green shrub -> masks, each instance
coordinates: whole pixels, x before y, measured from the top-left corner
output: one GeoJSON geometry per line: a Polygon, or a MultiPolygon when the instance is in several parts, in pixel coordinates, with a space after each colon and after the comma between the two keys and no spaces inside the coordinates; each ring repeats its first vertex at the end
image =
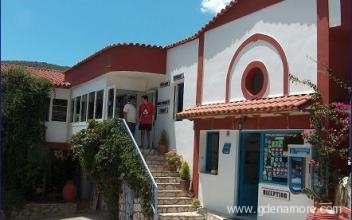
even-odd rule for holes
{"type": "Polygon", "coordinates": [[[183,161],[180,168],[179,175],[180,173],[180,178],[183,180],[190,180],[190,169],[188,164],[187,161],[183,161]]]}
{"type": "Polygon", "coordinates": [[[160,139],[159,141],[159,145],[162,145],[169,146],[169,138],[167,133],[165,129],[163,129],[161,133],[160,139]]]}
{"type": "Polygon", "coordinates": [[[171,151],[167,153],[166,152],[166,156],[168,163],[168,164],[171,170],[175,170],[175,171],[179,169],[181,165],[182,157],[175,152],[171,151]]]}
{"type": "Polygon", "coordinates": [[[112,219],[119,219],[119,201],[122,185],[125,181],[128,185],[141,200],[143,210],[145,215],[151,215],[152,211],[150,205],[152,197],[151,188],[152,188],[150,180],[142,164],[138,155],[133,146],[132,140],[128,134],[122,122],[116,119],[113,119],[102,122],[90,121],[87,129],[83,129],[72,137],[71,142],[74,146],[74,155],[78,158],[83,169],[92,177],[107,203],[112,219]]]}

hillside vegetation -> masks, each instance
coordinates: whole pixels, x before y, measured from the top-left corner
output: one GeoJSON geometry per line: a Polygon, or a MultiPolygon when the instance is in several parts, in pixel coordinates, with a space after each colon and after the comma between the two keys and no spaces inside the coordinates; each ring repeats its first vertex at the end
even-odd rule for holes
{"type": "Polygon", "coordinates": [[[66,70],[70,68],[69,66],[62,66],[54,64],[50,64],[45,62],[27,61],[17,60],[9,60],[7,61],[1,61],[2,63],[9,64],[14,64],[24,66],[34,67],[41,68],[49,69],[60,70],[66,70]]]}

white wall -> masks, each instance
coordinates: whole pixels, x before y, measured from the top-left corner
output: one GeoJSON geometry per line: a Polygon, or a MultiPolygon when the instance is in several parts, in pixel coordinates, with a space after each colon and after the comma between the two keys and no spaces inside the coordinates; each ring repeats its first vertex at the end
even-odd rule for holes
{"type": "MultiPolygon", "coordinates": [[[[266,188],[286,191],[290,191],[288,187],[276,185],[260,183],[258,191],[258,206],[267,207],[271,207],[275,206],[278,211],[280,207],[288,206],[286,207],[298,207],[298,210],[303,210],[303,206],[307,211],[307,207],[311,207],[313,204],[312,200],[308,199],[306,194],[303,193],[297,194],[290,193],[290,200],[288,201],[285,200],[261,196],[262,194],[262,187],[266,188]]],[[[288,220],[292,220],[305,219],[307,214],[308,213],[298,213],[301,211],[293,211],[293,213],[276,212],[276,211],[269,213],[266,208],[261,208],[266,211],[262,215],[258,215],[257,220],[279,220],[283,219],[288,220]]]]}
{"type": "Polygon", "coordinates": [[[108,77],[107,82],[108,86],[110,86],[115,85],[117,89],[124,90],[131,90],[141,92],[145,92],[151,89],[153,89],[159,87],[160,83],[164,81],[165,79],[165,75],[160,74],[143,72],[127,71],[115,71],[107,74],[108,77]]]}
{"type": "Polygon", "coordinates": [[[188,161],[192,171],[193,165],[193,155],[194,139],[193,122],[188,120],[176,121],[175,122],[173,114],[174,102],[174,88],[175,82],[173,82],[173,76],[183,73],[184,75],[184,92],[183,109],[195,106],[197,73],[198,51],[198,39],[185,44],[172,48],[167,51],[167,56],[166,79],[170,81],[170,86],[164,87],[158,89],[158,101],[170,100],[170,104],[168,107],[168,114],[158,114],[158,117],[156,125],[157,132],[156,136],[160,137],[161,130],[165,129],[169,135],[170,139],[170,147],[176,147],[177,152],[182,155],[184,159],[188,161]]]}
{"type": "MultiPolygon", "coordinates": [[[[287,56],[289,68],[289,73],[292,73],[303,79],[308,79],[315,83],[316,81],[317,65],[315,61],[317,56],[316,0],[286,0],[248,15],[206,32],[205,35],[204,66],[203,91],[203,103],[216,103],[225,101],[225,91],[226,77],[230,62],[235,52],[244,41],[254,34],[259,33],[271,36],[279,42],[287,56]]],[[[277,50],[264,43],[259,41],[253,44],[249,44],[240,55],[238,61],[235,65],[232,75],[241,76],[245,66],[252,60],[256,59],[261,61],[266,65],[269,72],[269,78],[274,85],[270,85],[270,90],[267,95],[274,96],[282,94],[282,80],[275,78],[282,75],[282,64],[278,57],[277,50]]],[[[290,94],[304,93],[312,91],[310,88],[297,84],[289,84],[290,94]]],[[[233,99],[239,99],[242,93],[238,93],[238,78],[234,78],[233,90],[232,95],[233,99]]]]}
{"type": "Polygon", "coordinates": [[[49,115],[49,121],[44,123],[47,128],[46,131],[46,141],[49,142],[67,142],[68,138],[68,121],[69,117],[70,101],[70,89],[56,88],[55,88],[53,92],[50,96],[51,96],[50,110],[49,115]],[[51,114],[52,105],[52,101],[54,98],[57,99],[64,99],[68,100],[67,116],[66,121],[67,122],[63,122],[51,121],[51,117],[52,113],[51,114]]]}
{"type": "MultiPolygon", "coordinates": [[[[239,131],[230,130],[230,136],[226,136],[227,130],[220,130],[219,141],[219,154],[218,175],[215,175],[203,173],[199,173],[199,199],[203,207],[217,212],[228,213],[227,207],[235,205],[237,202],[238,163],[239,147],[239,131]],[[230,154],[223,154],[222,150],[224,143],[231,143],[230,154]]],[[[199,167],[200,171],[205,165],[206,137],[206,131],[200,131],[199,156],[199,167]]]]}

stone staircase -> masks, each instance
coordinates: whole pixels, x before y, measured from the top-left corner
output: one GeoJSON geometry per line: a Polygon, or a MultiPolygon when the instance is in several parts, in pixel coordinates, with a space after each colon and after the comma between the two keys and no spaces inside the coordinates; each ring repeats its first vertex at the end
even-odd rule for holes
{"type": "Polygon", "coordinates": [[[157,151],[142,150],[142,152],[158,186],[158,211],[160,220],[203,220],[205,219],[203,215],[197,213],[197,208],[192,205],[192,199],[191,195],[187,192],[180,189],[180,180],[178,172],[172,172],[168,170],[166,158],[164,155],[159,155],[157,151]]]}

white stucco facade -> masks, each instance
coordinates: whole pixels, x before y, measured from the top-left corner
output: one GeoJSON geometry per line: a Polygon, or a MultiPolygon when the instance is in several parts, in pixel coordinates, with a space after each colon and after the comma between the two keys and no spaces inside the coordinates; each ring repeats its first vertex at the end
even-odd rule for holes
{"type": "MultiPolygon", "coordinates": [[[[210,210],[233,216],[238,214],[229,213],[228,207],[240,205],[239,193],[241,185],[239,181],[244,160],[241,156],[243,152],[242,133],[256,133],[261,135],[260,151],[260,160],[264,160],[264,133],[273,131],[285,133],[291,129],[290,125],[295,123],[293,116],[298,118],[304,114],[298,108],[293,112],[277,112],[268,110],[254,114],[250,112],[232,113],[224,116],[220,111],[227,111],[223,105],[217,114],[196,117],[190,119],[177,120],[176,113],[195,107],[217,103],[251,101],[243,95],[244,72],[251,63],[258,61],[265,66],[268,76],[268,83],[263,96],[255,99],[281,97],[313,93],[312,89],[304,85],[290,82],[285,74],[292,74],[300,79],[309,80],[314,84],[318,84],[318,45],[317,0],[286,0],[260,9],[219,26],[204,29],[194,37],[172,46],[164,48],[166,55],[165,73],[158,73],[134,71],[111,71],[68,89],[56,89],[55,97],[60,97],[68,100],[67,121],[63,123],[48,121],[47,140],[53,142],[66,142],[74,134],[87,126],[87,121],[71,122],[71,99],[90,93],[104,90],[102,116],[100,120],[108,119],[109,90],[114,89],[114,116],[117,117],[115,113],[115,103],[117,95],[135,95],[138,109],[142,95],[148,95],[156,106],[156,119],[152,134],[153,147],[157,148],[161,133],[164,129],[169,137],[169,150],[175,150],[190,164],[192,181],[198,184],[197,194],[202,206],[210,210]],[[218,161],[216,173],[204,172],[207,161],[207,134],[211,131],[219,132],[218,161]],[[178,89],[182,83],[182,109],[178,109],[178,89]],[[225,154],[223,150],[225,143],[231,144],[230,151],[225,154]],[[260,38],[247,42],[251,37],[260,35],[268,38],[260,38]],[[247,120],[252,122],[247,129],[243,127],[247,120]],[[277,123],[276,119],[284,122],[276,127],[271,125],[277,123]],[[202,40],[197,37],[204,37],[204,45],[202,40]],[[285,83],[287,87],[287,95],[285,91],[285,83]],[[198,49],[204,46],[204,51],[198,49]],[[267,118],[274,118],[268,122],[267,118]],[[283,124],[282,128],[276,128],[283,124]],[[202,67],[197,65],[203,63],[202,67]]],[[[264,162],[260,161],[257,186],[258,192],[255,206],[261,207],[270,206],[311,206],[312,202],[304,193],[290,193],[288,178],[279,184],[262,180],[264,162]],[[288,192],[291,197],[287,200],[262,195],[264,188],[288,192]]],[[[284,213],[265,213],[256,217],[260,220],[304,219],[305,213],[288,214],[284,213]]],[[[340,5],[334,0],[329,0],[330,26],[335,27],[341,23],[340,5]]],[[[135,139],[139,145],[141,142],[137,124],[135,139]]],[[[304,129],[300,124],[293,129],[297,134],[304,129]]],[[[287,164],[279,168],[288,168],[287,164]]],[[[310,179],[309,174],[305,179],[310,179]]]]}
{"type": "MultiPolygon", "coordinates": [[[[245,40],[256,33],[267,35],[273,38],[280,44],[283,49],[288,61],[289,73],[294,74],[302,79],[308,79],[315,83],[317,80],[316,76],[317,68],[317,37],[316,14],[317,8],[315,0],[286,0],[243,17],[206,32],[204,50],[203,104],[225,102],[226,77],[231,60],[236,51],[245,40]]],[[[271,83],[277,81],[282,82],[283,72],[282,62],[279,58],[278,52],[270,45],[261,41],[247,45],[240,54],[236,62],[232,71],[231,90],[231,100],[242,100],[239,83],[244,69],[251,61],[258,60],[263,62],[266,66],[269,72],[269,79],[271,83]]],[[[289,94],[297,94],[311,92],[310,88],[297,84],[290,83],[289,88],[289,94]]],[[[283,94],[282,87],[282,83],[270,84],[267,96],[279,96],[283,94]]]]}
{"type": "Polygon", "coordinates": [[[182,155],[185,160],[189,162],[191,170],[193,166],[193,153],[194,139],[193,122],[188,120],[177,121],[174,114],[174,108],[175,86],[179,83],[184,83],[183,109],[186,109],[195,106],[196,95],[198,51],[198,39],[168,50],[167,55],[166,74],[165,81],[169,81],[170,85],[158,89],[158,102],[169,100],[169,106],[163,106],[168,108],[168,113],[158,114],[156,125],[157,132],[159,135],[164,128],[167,132],[170,140],[170,147],[175,148],[178,153],[182,155]],[[177,81],[173,81],[173,77],[179,74],[183,74],[184,78],[177,81]]]}

